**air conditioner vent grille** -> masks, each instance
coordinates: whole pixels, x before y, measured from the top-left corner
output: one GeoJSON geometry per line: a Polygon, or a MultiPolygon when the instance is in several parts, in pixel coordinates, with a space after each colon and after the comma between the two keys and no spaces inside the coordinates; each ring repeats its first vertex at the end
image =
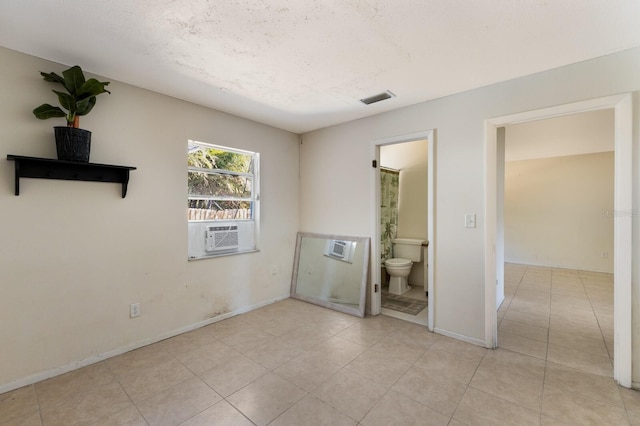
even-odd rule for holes
{"type": "Polygon", "coordinates": [[[238,234],[238,225],[220,225],[218,226],[213,226],[207,227],[205,239],[206,247],[206,252],[237,250],[239,241],[238,234]]]}

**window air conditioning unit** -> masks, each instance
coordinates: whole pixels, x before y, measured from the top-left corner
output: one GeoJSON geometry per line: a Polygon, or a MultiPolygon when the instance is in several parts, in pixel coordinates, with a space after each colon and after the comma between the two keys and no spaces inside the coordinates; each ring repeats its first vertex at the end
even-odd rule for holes
{"type": "Polygon", "coordinates": [[[238,250],[238,225],[217,225],[215,226],[208,226],[206,230],[205,243],[205,249],[207,252],[226,251],[238,250]]]}
{"type": "Polygon", "coordinates": [[[356,242],[351,241],[337,240],[331,239],[326,242],[324,255],[329,257],[346,262],[351,263],[353,262],[354,252],[356,242]]]}

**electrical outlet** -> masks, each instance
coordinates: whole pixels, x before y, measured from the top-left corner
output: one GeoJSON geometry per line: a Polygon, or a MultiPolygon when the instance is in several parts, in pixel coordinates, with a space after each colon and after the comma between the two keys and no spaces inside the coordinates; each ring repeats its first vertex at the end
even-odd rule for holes
{"type": "Polygon", "coordinates": [[[130,318],[132,318],[139,317],[141,313],[140,308],[140,303],[134,303],[130,305],[130,318]]]}
{"type": "Polygon", "coordinates": [[[279,266],[277,265],[272,265],[271,268],[271,274],[273,275],[277,275],[279,272],[279,266]]]}

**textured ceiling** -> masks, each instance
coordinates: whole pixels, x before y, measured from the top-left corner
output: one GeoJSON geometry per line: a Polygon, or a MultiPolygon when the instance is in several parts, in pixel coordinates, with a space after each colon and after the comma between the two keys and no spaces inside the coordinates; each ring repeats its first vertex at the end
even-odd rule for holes
{"type": "Polygon", "coordinates": [[[636,0],[219,0],[31,0],[9,1],[0,1],[0,45],[68,65],[79,64],[87,71],[278,127],[300,133],[529,74],[640,46],[640,1],[636,0]],[[390,89],[397,97],[366,107],[358,99],[390,89]]]}

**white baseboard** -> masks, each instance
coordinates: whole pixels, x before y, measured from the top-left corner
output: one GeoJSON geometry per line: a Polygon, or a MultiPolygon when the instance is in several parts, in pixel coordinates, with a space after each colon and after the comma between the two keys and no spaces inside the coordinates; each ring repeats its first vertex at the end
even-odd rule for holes
{"type": "Polygon", "coordinates": [[[10,382],[6,384],[0,385],[0,394],[7,392],[78,369],[85,367],[142,347],[200,328],[223,320],[241,314],[287,299],[291,296],[287,294],[247,307],[245,307],[196,323],[150,338],[144,339],[140,341],[103,353],[60,367],[40,372],[30,376],[10,382]]]}
{"type": "Polygon", "coordinates": [[[441,329],[435,327],[434,332],[436,333],[459,340],[479,346],[486,347],[486,344],[484,340],[482,340],[466,336],[456,333],[441,329]]]}
{"type": "Polygon", "coordinates": [[[497,304],[497,306],[496,310],[500,309],[501,306],[505,299],[505,297],[503,293],[497,304]]]}

